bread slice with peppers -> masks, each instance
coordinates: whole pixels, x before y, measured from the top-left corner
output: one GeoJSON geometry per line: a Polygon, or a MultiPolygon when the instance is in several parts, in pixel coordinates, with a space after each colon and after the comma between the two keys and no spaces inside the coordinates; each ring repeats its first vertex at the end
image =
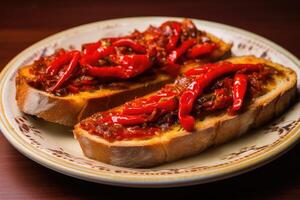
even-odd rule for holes
{"type": "Polygon", "coordinates": [[[110,109],[138,96],[142,96],[148,93],[159,89],[164,85],[173,81],[177,75],[194,66],[190,63],[203,63],[217,60],[230,54],[231,45],[208,33],[198,30],[192,22],[186,19],[182,22],[168,21],[157,27],[151,26],[143,32],[135,31],[130,35],[114,38],[104,38],[94,43],[84,44],[81,51],[75,50],[69,51],[62,49],[58,50],[54,55],[42,57],[31,65],[23,67],[18,71],[16,82],[16,99],[20,110],[28,114],[35,115],[48,121],[70,126],[75,124],[82,119],[98,111],[110,109]]]}
{"type": "Polygon", "coordinates": [[[184,75],[177,78],[174,84],[167,85],[159,91],[134,100],[114,109],[104,112],[97,113],[76,125],[73,134],[80,144],[84,154],[88,157],[109,164],[127,167],[150,167],[173,161],[196,154],[210,147],[222,144],[244,134],[250,129],[261,126],[286,110],[295,98],[297,77],[293,70],[267,60],[250,56],[233,58],[214,64],[203,65],[188,71],[184,75]]]}

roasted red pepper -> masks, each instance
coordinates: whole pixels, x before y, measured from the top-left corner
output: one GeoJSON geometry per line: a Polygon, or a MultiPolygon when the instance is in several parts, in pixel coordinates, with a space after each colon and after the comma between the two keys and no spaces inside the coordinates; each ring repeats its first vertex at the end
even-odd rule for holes
{"type": "Polygon", "coordinates": [[[194,68],[190,70],[189,70],[183,75],[188,76],[200,75],[206,72],[210,69],[216,65],[214,64],[208,64],[204,65],[200,67],[194,68]]]}
{"type": "Polygon", "coordinates": [[[243,74],[241,74],[237,73],[234,78],[233,87],[233,100],[232,111],[234,112],[239,111],[243,103],[247,88],[247,84],[248,80],[247,75],[243,74]]]}
{"type": "Polygon", "coordinates": [[[124,115],[121,114],[117,115],[111,116],[111,119],[113,123],[115,123],[123,125],[134,125],[141,124],[147,122],[147,119],[141,116],[124,115]]]}
{"type": "Polygon", "coordinates": [[[83,55],[87,55],[92,54],[99,48],[102,47],[106,47],[112,45],[110,44],[118,40],[125,39],[125,37],[110,37],[108,38],[103,38],[100,40],[96,42],[92,43],[88,43],[83,45],[82,48],[83,55]]]}
{"type": "Polygon", "coordinates": [[[162,69],[172,75],[177,75],[179,71],[180,67],[176,62],[189,48],[196,44],[196,40],[194,39],[191,39],[184,41],[178,48],[174,50],[169,54],[167,58],[167,62],[166,64],[162,69]]]}
{"type": "Polygon", "coordinates": [[[55,85],[51,88],[51,91],[54,91],[61,87],[61,86],[65,81],[71,77],[72,73],[78,64],[79,58],[80,60],[80,52],[78,51],[74,51],[73,50],[72,55],[73,53],[72,58],[67,68],[66,67],[66,71],[63,74],[58,80],[55,85]]]}
{"type": "Polygon", "coordinates": [[[125,114],[133,115],[146,114],[150,114],[156,109],[162,110],[169,111],[175,110],[177,107],[177,103],[174,98],[175,97],[172,97],[162,101],[157,102],[153,102],[137,106],[131,106],[133,105],[127,106],[125,106],[123,112],[125,114]]]}
{"type": "Polygon", "coordinates": [[[145,54],[146,52],[146,48],[142,45],[141,45],[134,41],[130,39],[120,39],[116,41],[113,44],[113,46],[119,47],[122,46],[128,47],[130,48],[137,53],[145,54]]]}
{"type": "Polygon", "coordinates": [[[214,43],[204,43],[202,44],[198,44],[193,47],[189,50],[188,49],[187,56],[189,58],[196,58],[202,55],[210,53],[217,48],[217,45],[214,43]]]}
{"type": "Polygon", "coordinates": [[[184,91],[181,97],[180,96],[178,117],[181,124],[184,129],[188,131],[192,131],[194,126],[195,120],[190,114],[191,110],[192,110],[193,104],[197,96],[201,95],[205,87],[206,87],[215,79],[225,74],[235,72],[240,70],[245,71],[257,71],[261,69],[262,65],[258,64],[240,64],[222,63],[224,64],[220,64],[203,74],[198,77],[190,84],[185,92],[184,91]]]}
{"type": "Polygon", "coordinates": [[[82,46],[83,52],[84,55],[91,54],[98,49],[101,45],[101,41],[99,41],[97,42],[85,44],[82,46]]]}
{"type": "Polygon", "coordinates": [[[88,54],[82,56],[80,60],[80,64],[84,66],[88,65],[92,65],[96,63],[97,63],[98,60],[102,58],[110,55],[114,53],[115,53],[115,48],[113,46],[110,46],[106,47],[98,47],[95,51],[91,52],[88,54]]]}
{"type": "Polygon", "coordinates": [[[178,59],[180,57],[191,47],[196,44],[196,40],[194,39],[191,39],[184,41],[178,48],[174,50],[168,55],[167,59],[168,63],[175,63],[178,59]]]}
{"type": "Polygon", "coordinates": [[[98,67],[89,65],[86,65],[88,74],[92,76],[99,77],[115,78],[126,79],[134,77],[142,73],[151,67],[152,63],[148,55],[126,55],[125,56],[121,56],[117,58],[120,59],[120,65],[116,66],[102,66],[98,67]]]}
{"type": "Polygon", "coordinates": [[[51,76],[56,75],[58,71],[62,68],[62,66],[68,63],[69,63],[73,56],[77,51],[70,51],[68,52],[63,52],[58,56],[55,58],[54,59],[46,69],[46,74],[51,75],[51,76]]]}
{"type": "Polygon", "coordinates": [[[170,26],[172,31],[172,34],[169,38],[168,44],[167,44],[166,49],[169,53],[170,52],[174,49],[175,49],[180,37],[182,31],[181,28],[181,24],[177,22],[171,22],[170,26]]]}

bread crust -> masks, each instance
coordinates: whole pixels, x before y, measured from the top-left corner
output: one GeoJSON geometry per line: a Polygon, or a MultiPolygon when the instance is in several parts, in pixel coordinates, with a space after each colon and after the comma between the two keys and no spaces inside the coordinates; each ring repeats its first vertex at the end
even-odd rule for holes
{"type": "Polygon", "coordinates": [[[250,105],[248,109],[241,114],[233,116],[224,113],[220,116],[209,116],[203,121],[196,121],[195,132],[187,132],[181,129],[179,125],[175,126],[168,131],[160,135],[149,139],[141,140],[119,141],[109,142],[98,136],[92,135],[80,128],[79,124],[76,125],[73,131],[75,137],[80,144],[84,154],[88,157],[103,162],[114,165],[126,167],[149,167],[177,160],[189,156],[197,154],[212,146],[216,146],[234,139],[244,134],[250,129],[258,127],[264,124],[280,114],[291,104],[295,98],[297,87],[297,78],[295,72],[278,64],[272,63],[271,61],[251,56],[231,58],[227,60],[233,63],[265,63],[284,72],[285,77],[277,81],[275,88],[264,95],[256,99],[254,103],[250,105]]]}

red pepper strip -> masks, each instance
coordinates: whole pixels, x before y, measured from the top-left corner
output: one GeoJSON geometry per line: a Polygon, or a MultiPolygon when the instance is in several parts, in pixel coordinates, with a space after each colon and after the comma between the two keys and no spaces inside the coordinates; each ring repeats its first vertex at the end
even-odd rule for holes
{"type": "Polygon", "coordinates": [[[113,46],[119,47],[122,46],[129,47],[135,51],[135,52],[144,54],[145,52],[146,54],[146,48],[144,46],[137,43],[130,39],[120,39],[116,41],[113,44],[113,46]]]}
{"type": "Polygon", "coordinates": [[[192,131],[194,126],[195,120],[190,114],[191,110],[192,110],[193,104],[196,98],[203,92],[204,88],[208,86],[213,80],[225,74],[235,72],[240,70],[251,71],[258,71],[263,66],[259,64],[240,64],[222,63],[224,64],[220,64],[206,73],[203,74],[197,78],[190,84],[185,92],[184,91],[181,97],[180,96],[178,117],[181,124],[184,129],[188,131],[192,131]]]}
{"type": "Polygon", "coordinates": [[[168,91],[169,90],[165,91],[162,91],[158,92],[158,94],[151,96],[145,100],[147,100],[147,102],[152,102],[156,101],[156,102],[160,100],[161,98],[170,97],[176,95],[176,93],[172,91],[168,91]]]}
{"type": "Polygon", "coordinates": [[[191,39],[184,41],[178,48],[174,50],[168,55],[167,60],[170,63],[175,63],[179,57],[180,57],[191,47],[196,44],[196,40],[194,39],[191,39]]]}
{"type": "Polygon", "coordinates": [[[46,70],[46,74],[53,76],[53,75],[57,74],[57,73],[61,67],[69,62],[72,58],[73,51],[70,52],[64,53],[63,53],[59,56],[54,59],[47,68],[46,70]]]}
{"type": "Polygon", "coordinates": [[[243,74],[239,74],[237,73],[234,78],[233,89],[233,102],[232,111],[236,112],[237,111],[240,109],[243,103],[244,98],[246,93],[247,88],[247,84],[248,80],[247,75],[243,74]]]}
{"type": "Polygon", "coordinates": [[[124,37],[111,37],[109,38],[102,38],[102,39],[98,41],[93,43],[89,43],[85,44],[82,46],[83,52],[84,55],[93,54],[103,43],[104,42],[106,41],[110,43],[114,42],[121,39],[126,38],[124,37]]]}
{"type": "Polygon", "coordinates": [[[173,110],[172,109],[168,109],[173,105],[174,102],[169,103],[171,99],[174,101],[174,97],[176,94],[175,92],[171,91],[159,91],[158,94],[151,96],[147,98],[141,98],[132,102],[126,103],[124,108],[123,113],[128,114],[133,114],[137,109],[140,114],[140,109],[141,110],[143,110],[141,113],[145,112],[144,111],[144,110],[148,110],[147,113],[152,113],[154,109],[153,108],[157,107],[163,109],[163,107],[165,107],[169,110],[173,110]],[[168,100],[163,102],[158,102],[163,98],[168,98],[168,100]],[[142,109],[146,107],[148,108],[144,109],[142,109]]]}
{"type": "Polygon", "coordinates": [[[187,71],[184,75],[188,77],[191,76],[196,75],[200,75],[208,71],[208,70],[214,66],[214,64],[206,64],[208,65],[203,65],[199,67],[197,67],[187,71]]]}
{"type": "Polygon", "coordinates": [[[110,46],[108,47],[100,47],[96,50],[89,54],[84,55],[80,60],[80,64],[84,66],[90,64],[90,65],[94,64],[100,59],[114,53],[115,51],[114,47],[110,46]]]}
{"type": "Polygon", "coordinates": [[[155,95],[151,96],[147,98],[141,98],[136,100],[132,102],[126,103],[125,106],[128,107],[139,107],[143,106],[147,104],[152,104],[156,103],[162,99],[163,98],[168,98],[173,97],[178,94],[172,91],[160,91],[155,95]]]}
{"type": "Polygon", "coordinates": [[[121,57],[120,58],[120,65],[116,66],[107,66],[97,67],[89,65],[85,66],[87,67],[87,71],[89,75],[97,77],[106,77],[115,78],[126,79],[134,77],[142,73],[146,70],[151,67],[152,63],[147,55],[126,55],[121,57]]]}
{"type": "Polygon", "coordinates": [[[78,65],[78,63],[80,56],[80,52],[78,51],[74,51],[73,54],[73,56],[66,70],[62,76],[61,76],[57,82],[51,89],[53,91],[57,90],[72,74],[72,73],[77,65],[78,65]]]}
{"type": "Polygon", "coordinates": [[[173,97],[167,100],[159,102],[154,102],[134,107],[130,106],[125,106],[123,110],[123,114],[134,115],[145,114],[143,113],[149,114],[153,112],[156,109],[164,110],[169,111],[175,110],[177,108],[177,104],[173,97]]]}
{"type": "Polygon", "coordinates": [[[196,92],[195,91],[187,90],[181,95],[179,103],[179,107],[178,116],[180,123],[185,130],[189,131],[193,130],[195,122],[195,121],[194,117],[190,116],[189,113],[191,112],[196,95],[197,96],[198,96],[196,92]]]}
{"type": "Polygon", "coordinates": [[[98,42],[92,43],[84,44],[82,48],[83,48],[83,53],[84,55],[91,54],[95,51],[101,46],[101,42],[99,40],[98,42]]]}
{"type": "Polygon", "coordinates": [[[145,118],[141,116],[133,116],[129,115],[117,114],[118,115],[109,116],[102,119],[101,118],[101,122],[106,123],[104,122],[110,123],[114,123],[124,125],[134,125],[141,124],[147,122],[147,118],[145,118]]]}
{"type": "Polygon", "coordinates": [[[177,22],[173,22],[172,21],[171,26],[173,33],[170,37],[168,43],[166,47],[167,51],[167,52],[171,52],[174,48],[175,49],[179,39],[182,31],[181,28],[181,24],[177,22]]]}
{"type": "Polygon", "coordinates": [[[170,74],[175,76],[178,74],[180,67],[181,66],[175,63],[179,57],[181,57],[189,48],[195,44],[196,44],[196,40],[194,39],[189,39],[181,44],[178,48],[174,50],[168,55],[167,59],[167,63],[164,67],[163,65],[163,70],[164,70],[170,74]]]}
{"type": "Polygon", "coordinates": [[[210,53],[217,48],[217,45],[214,43],[205,43],[201,44],[198,44],[196,45],[187,52],[187,57],[190,58],[196,58],[201,55],[203,55],[209,53],[210,53]]]}

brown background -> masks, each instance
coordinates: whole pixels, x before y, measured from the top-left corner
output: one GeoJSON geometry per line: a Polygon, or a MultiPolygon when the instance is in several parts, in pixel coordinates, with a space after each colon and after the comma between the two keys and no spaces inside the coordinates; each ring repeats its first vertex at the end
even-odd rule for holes
{"type": "MultiPolygon", "coordinates": [[[[160,16],[177,16],[190,17],[209,20],[236,26],[256,33],[269,38],[290,51],[300,58],[300,2],[288,0],[282,1],[265,1],[253,0],[248,2],[244,1],[189,1],[185,0],[177,1],[136,1],[80,1],[76,0],[55,2],[49,1],[10,1],[0,3],[0,69],[23,49],[45,37],[62,30],[85,23],[106,19],[122,17],[155,15],[160,16]]],[[[280,158],[273,162],[252,172],[222,181],[208,184],[189,187],[154,190],[155,189],[132,189],[115,187],[81,181],[55,172],[39,165],[20,154],[0,135],[0,199],[100,199],[117,197],[122,198],[128,197],[133,199],[165,197],[175,199],[214,198],[223,199],[227,197],[234,199],[300,199],[300,145],[297,146],[280,158]]]]}

